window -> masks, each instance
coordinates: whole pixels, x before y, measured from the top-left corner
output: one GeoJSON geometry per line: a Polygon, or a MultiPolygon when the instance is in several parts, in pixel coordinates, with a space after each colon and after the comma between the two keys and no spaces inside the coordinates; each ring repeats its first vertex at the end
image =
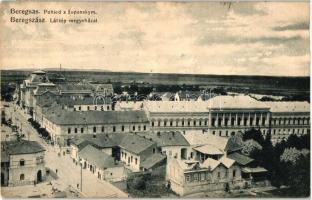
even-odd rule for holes
{"type": "Polygon", "coordinates": [[[154,122],[153,120],[152,125],[154,128],[154,122]]]}
{"type": "Polygon", "coordinates": [[[153,154],[155,154],[156,150],[157,149],[153,148],[153,154]]]}
{"type": "Polygon", "coordinates": [[[130,161],[131,159],[131,164],[133,161],[133,156],[131,156],[130,161]]]}
{"type": "Polygon", "coordinates": [[[233,170],[233,177],[236,177],[236,170],[233,170]]]}
{"type": "Polygon", "coordinates": [[[101,107],[101,111],[104,111],[104,107],[102,105],[101,107]]]}
{"type": "Polygon", "coordinates": [[[141,131],[141,126],[138,126],[138,131],[141,131]]]}
{"type": "Polygon", "coordinates": [[[186,175],[186,182],[190,182],[190,175],[186,175]]]}
{"type": "Polygon", "coordinates": [[[103,125],[101,128],[101,132],[104,132],[105,129],[103,125]]]}
{"type": "Polygon", "coordinates": [[[218,171],[217,177],[220,178],[221,177],[221,173],[219,172],[218,171]]]}
{"type": "Polygon", "coordinates": [[[222,131],[219,131],[219,136],[222,136],[222,131]]]}
{"type": "Polygon", "coordinates": [[[188,126],[190,126],[190,119],[188,122],[188,126]]]}
{"type": "Polygon", "coordinates": [[[124,125],[122,125],[121,130],[124,131],[124,125]]]}
{"type": "Polygon", "coordinates": [[[72,133],[71,132],[71,128],[68,128],[68,134],[72,133]]]}
{"type": "Polygon", "coordinates": [[[81,106],[80,106],[78,108],[81,112],[81,106]]]}
{"type": "Polygon", "coordinates": [[[74,132],[77,133],[77,128],[76,129],[75,127],[74,132]]]}
{"type": "Polygon", "coordinates": [[[194,173],[194,181],[198,181],[198,174],[196,173],[194,173]]]}
{"type": "Polygon", "coordinates": [[[94,134],[96,131],[96,127],[94,125],[93,130],[94,134]]]}
{"type": "Polygon", "coordinates": [[[88,112],[90,109],[90,107],[88,105],[87,108],[88,112]]]}
{"type": "Polygon", "coordinates": [[[167,124],[167,121],[164,121],[164,126],[168,125],[167,124]]]}
{"type": "Polygon", "coordinates": [[[137,166],[137,158],[135,158],[135,163],[137,166]]]}
{"type": "Polygon", "coordinates": [[[212,134],[215,135],[215,131],[213,131],[212,134]]]}
{"type": "Polygon", "coordinates": [[[94,110],[97,110],[97,106],[95,106],[94,110]]]}
{"type": "Polygon", "coordinates": [[[182,120],[182,126],[184,126],[184,120],[182,120]]]}
{"type": "Polygon", "coordinates": [[[20,166],[24,166],[25,165],[25,161],[26,160],[22,159],[20,161],[20,166]]]}
{"type": "Polygon", "coordinates": [[[107,110],[110,110],[110,108],[111,107],[107,106],[107,110]]]}
{"type": "Polygon", "coordinates": [[[170,126],[172,127],[173,126],[173,122],[171,120],[170,122],[170,126]]]}
{"type": "Polygon", "coordinates": [[[117,127],[113,126],[113,132],[116,132],[116,128],[117,127]]]}
{"type": "Polygon", "coordinates": [[[193,121],[193,126],[196,126],[196,120],[193,121]]]}
{"type": "Polygon", "coordinates": [[[146,130],[146,125],[145,126],[144,124],[143,129],[146,130]]]}
{"type": "Polygon", "coordinates": [[[20,175],[20,180],[24,180],[25,179],[25,175],[23,174],[20,175]]]}
{"type": "Polygon", "coordinates": [[[133,131],[135,131],[135,126],[133,126],[133,131]]]}
{"type": "Polygon", "coordinates": [[[81,128],[81,133],[85,132],[84,131],[84,128],[81,128]]]}
{"type": "Polygon", "coordinates": [[[190,157],[193,158],[193,152],[191,152],[190,157]]]}

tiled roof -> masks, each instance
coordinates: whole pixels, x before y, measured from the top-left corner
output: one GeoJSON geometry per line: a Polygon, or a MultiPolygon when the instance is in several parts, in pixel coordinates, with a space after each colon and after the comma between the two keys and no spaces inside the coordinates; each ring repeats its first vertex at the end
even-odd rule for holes
{"type": "Polygon", "coordinates": [[[73,140],[73,143],[77,146],[78,146],[84,141],[98,148],[107,148],[114,147],[119,145],[122,139],[126,134],[120,133],[112,133],[108,134],[95,134],[97,135],[89,134],[85,134],[78,137],[80,138],[73,140]]]}
{"type": "Polygon", "coordinates": [[[262,102],[258,101],[254,99],[249,96],[245,96],[239,95],[241,96],[217,96],[205,101],[210,108],[215,109],[236,109],[234,108],[243,109],[269,109],[269,106],[268,106],[262,102]]]}
{"type": "Polygon", "coordinates": [[[121,141],[122,142],[118,145],[122,148],[126,149],[126,150],[136,154],[140,154],[142,152],[153,145],[157,145],[156,144],[155,142],[141,136],[133,134],[126,134],[121,141]]]}
{"type": "Polygon", "coordinates": [[[192,131],[186,131],[183,135],[190,145],[195,146],[209,144],[223,151],[224,151],[228,142],[228,138],[224,137],[222,137],[206,133],[202,133],[202,131],[196,130],[192,131]]]}
{"type": "Polygon", "coordinates": [[[153,133],[154,132],[144,133],[143,133],[139,135],[143,135],[147,138],[150,138],[158,144],[156,145],[161,147],[168,146],[189,146],[189,144],[185,138],[183,137],[182,133],[173,131],[169,131],[165,132],[153,133]]]}
{"type": "Polygon", "coordinates": [[[249,173],[260,173],[267,172],[267,170],[265,168],[261,167],[250,168],[248,167],[244,167],[243,169],[242,167],[242,172],[249,173]]]}
{"type": "Polygon", "coordinates": [[[166,156],[158,153],[156,154],[154,154],[150,156],[142,162],[141,161],[141,166],[146,169],[149,169],[153,167],[157,164],[161,162],[166,159],[166,156]]]}
{"type": "Polygon", "coordinates": [[[237,151],[242,149],[243,147],[242,145],[237,143],[235,140],[235,138],[231,137],[228,139],[228,141],[224,150],[228,152],[232,152],[237,151]]]}
{"type": "Polygon", "coordinates": [[[201,165],[201,167],[210,168],[211,172],[212,171],[220,164],[220,161],[215,160],[211,158],[209,158],[205,160],[201,165]]]}
{"type": "Polygon", "coordinates": [[[165,112],[163,113],[172,112],[198,112],[202,113],[204,112],[208,112],[209,108],[208,109],[208,105],[206,102],[192,101],[147,101],[145,102],[144,103],[144,107],[147,111],[152,112],[165,112]]]}
{"type": "Polygon", "coordinates": [[[114,124],[119,123],[117,124],[126,123],[144,123],[148,122],[147,116],[146,115],[144,111],[107,111],[103,112],[97,111],[81,111],[83,112],[63,110],[62,111],[51,113],[47,112],[46,117],[48,119],[54,123],[56,124],[63,125],[71,125],[94,124],[114,124]]]}
{"type": "Polygon", "coordinates": [[[79,152],[79,157],[81,157],[88,161],[89,162],[96,165],[97,167],[102,169],[116,167],[121,165],[120,163],[116,164],[114,160],[114,158],[103,152],[90,145],[88,145],[80,151],[79,152]]]}
{"type": "Polygon", "coordinates": [[[291,102],[293,101],[287,102],[283,102],[277,101],[275,102],[265,102],[265,104],[271,108],[270,111],[273,112],[310,112],[310,105],[309,103],[305,101],[306,102],[291,102]]]}
{"type": "Polygon", "coordinates": [[[211,155],[223,155],[224,153],[223,151],[219,149],[212,145],[208,144],[205,145],[203,145],[198,147],[192,148],[195,150],[200,152],[204,154],[211,155]]]}
{"type": "Polygon", "coordinates": [[[31,154],[45,151],[44,147],[39,144],[39,143],[35,141],[31,141],[22,140],[18,141],[12,141],[2,142],[1,145],[4,145],[4,152],[7,152],[8,155],[28,154],[31,154]]]}
{"type": "Polygon", "coordinates": [[[230,168],[235,162],[236,161],[225,156],[224,156],[218,161],[220,162],[225,166],[228,168],[230,168]]]}
{"type": "Polygon", "coordinates": [[[240,154],[236,152],[235,153],[227,155],[228,158],[235,160],[238,164],[242,165],[246,165],[255,160],[247,156],[240,154]]]}

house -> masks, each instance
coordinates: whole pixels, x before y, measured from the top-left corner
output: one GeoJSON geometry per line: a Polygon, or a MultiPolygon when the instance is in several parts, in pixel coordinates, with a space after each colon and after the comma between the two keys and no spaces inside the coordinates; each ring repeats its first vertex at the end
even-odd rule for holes
{"type": "Polygon", "coordinates": [[[99,150],[91,145],[88,145],[81,149],[78,154],[80,163],[81,163],[83,168],[88,170],[93,174],[97,176],[99,180],[105,180],[114,182],[123,180],[125,177],[125,170],[123,165],[121,162],[117,161],[111,156],[99,150]]]}
{"type": "Polygon", "coordinates": [[[132,171],[136,172],[141,171],[143,170],[143,166],[141,165],[146,159],[154,154],[158,153],[157,150],[156,142],[153,141],[144,137],[134,134],[126,134],[122,139],[120,144],[119,145],[121,153],[120,160],[126,164],[126,168],[130,169],[132,171]]]}
{"type": "Polygon", "coordinates": [[[44,181],[46,176],[45,163],[45,150],[38,142],[34,141],[18,140],[13,141],[9,141],[1,142],[1,186],[14,186],[27,185],[37,183],[44,181]]]}
{"type": "Polygon", "coordinates": [[[233,160],[224,156],[219,160],[209,158],[203,162],[198,161],[194,160],[180,160],[176,159],[168,158],[167,164],[166,177],[169,182],[170,180],[171,189],[182,197],[189,194],[203,192],[219,190],[224,190],[225,187],[234,188],[243,187],[245,182],[241,177],[241,170],[238,164],[233,160]]]}
{"type": "Polygon", "coordinates": [[[187,159],[189,156],[190,148],[189,150],[190,145],[184,137],[181,132],[175,131],[160,131],[156,132],[151,132],[139,134],[144,136],[149,139],[152,139],[152,141],[155,141],[160,152],[168,157],[173,157],[179,159],[187,159]]]}

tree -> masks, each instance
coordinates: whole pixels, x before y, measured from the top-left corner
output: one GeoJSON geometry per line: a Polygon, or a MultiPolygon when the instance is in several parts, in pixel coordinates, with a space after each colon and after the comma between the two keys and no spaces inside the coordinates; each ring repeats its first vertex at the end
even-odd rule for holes
{"type": "Polygon", "coordinates": [[[289,148],[286,148],[284,152],[281,156],[280,159],[283,162],[287,162],[285,163],[289,162],[294,165],[295,165],[298,160],[299,159],[301,155],[303,155],[304,152],[301,151],[293,147],[289,148]]]}
{"type": "Polygon", "coordinates": [[[264,139],[260,130],[257,130],[253,128],[254,129],[251,129],[247,131],[243,134],[243,141],[250,140],[250,139],[254,140],[260,144],[262,147],[264,144],[264,139]]]}
{"type": "Polygon", "coordinates": [[[246,154],[248,156],[252,156],[257,151],[258,151],[262,150],[262,146],[259,143],[252,139],[248,140],[246,140],[243,144],[243,146],[242,153],[246,154]]]}

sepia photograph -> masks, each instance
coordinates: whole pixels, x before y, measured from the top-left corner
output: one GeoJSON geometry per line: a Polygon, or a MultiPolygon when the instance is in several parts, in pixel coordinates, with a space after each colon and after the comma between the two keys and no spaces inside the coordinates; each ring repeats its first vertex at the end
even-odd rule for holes
{"type": "Polygon", "coordinates": [[[2,1],[0,5],[1,140],[1,197],[18,199],[35,198],[101,198],[105,199],[120,198],[164,198],[168,199],[187,198],[199,199],[216,198],[310,198],[310,2],[230,1],[171,2],[81,1],[56,2],[44,1],[2,1]]]}

